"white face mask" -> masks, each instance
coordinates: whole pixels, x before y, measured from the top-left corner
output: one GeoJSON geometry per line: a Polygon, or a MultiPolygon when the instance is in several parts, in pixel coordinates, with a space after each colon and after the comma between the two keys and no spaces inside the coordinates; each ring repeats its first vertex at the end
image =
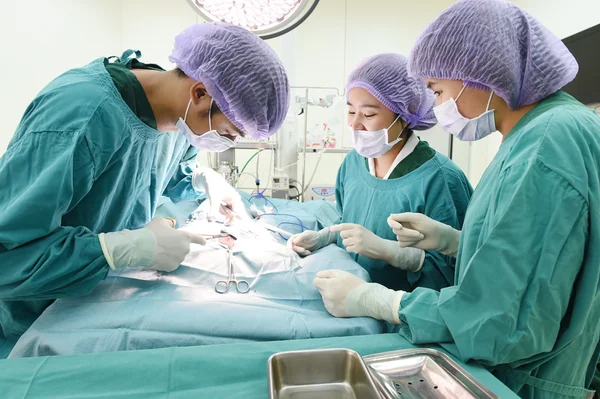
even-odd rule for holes
{"type": "Polygon", "coordinates": [[[235,142],[226,137],[219,135],[217,131],[212,129],[211,113],[213,101],[212,98],[209,108],[209,131],[200,136],[194,134],[185,121],[186,121],[187,117],[192,101],[190,98],[183,120],[180,117],[176,125],[179,131],[184,135],[191,145],[197,148],[201,151],[208,152],[223,152],[229,149],[235,145],[235,142]]]}
{"type": "Polygon", "coordinates": [[[465,89],[465,85],[455,100],[452,98],[440,105],[433,108],[436,117],[438,122],[443,129],[455,136],[462,141],[475,141],[484,138],[496,130],[494,111],[489,109],[490,104],[494,93],[491,93],[485,112],[479,116],[473,119],[465,118],[459,111],[457,107],[456,102],[465,89]]]}
{"type": "Polygon", "coordinates": [[[384,154],[388,151],[395,145],[403,139],[400,138],[401,132],[396,140],[388,143],[388,130],[399,120],[400,116],[399,115],[387,129],[383,129],[376,131],[352,130],[354,141],[354,147],[360,155],[366,158],[376,158],[384,154]]]}

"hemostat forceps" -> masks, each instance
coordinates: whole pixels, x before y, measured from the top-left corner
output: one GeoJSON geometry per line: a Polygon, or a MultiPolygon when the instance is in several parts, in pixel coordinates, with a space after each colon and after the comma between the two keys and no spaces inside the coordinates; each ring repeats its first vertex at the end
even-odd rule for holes
{"type": "Polygon", "coordinates": [[[234,284],[237,291],[243,294],[248,293],[250,289],[249,284],[246,280],[238,280],[235,276],[233,257],[232,252],[230,247],[219,243],[220,246],[226,248],[227,252],[227,256],[228,276],[226,280],[221,280],[216,283],[215,290],[218,293],[223,294],[229,291],[230,284],[234,284]]]}

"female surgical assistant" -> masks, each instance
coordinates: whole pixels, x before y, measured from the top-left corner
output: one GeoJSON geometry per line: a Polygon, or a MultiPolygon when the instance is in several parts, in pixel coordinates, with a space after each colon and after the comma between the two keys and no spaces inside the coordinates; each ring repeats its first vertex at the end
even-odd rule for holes
{"type": "Polygon", "coordinates": [[[165,71],[156,65],[140,63],[136,58],[141,54],[129,51],[119,59],[100,58],[86,66],[67,71],[46,86],[33,100],[26,110],[7,150],[0,160],[0,356],[5,356],[18,338],[53,300],[60,297],[87,295],[111,268],[136,267],[167,271],[175,270],[189,252],[191,243],[204,244],[204,238],[173,229],[168,219],[153,218],[159,198],[164,195],[175,201],[197,198],[200,194],[192,188],[189,161],[199,150],[220,151],[233,145],[236,137],[242,135],[263,138],[274,134],[283,123],[289,103],[289,86],[283,65],[268,45],[249,31],[231,25],[206,23],[192,26],[176,37],[170,60],[178,66],[177,70],[165,71]]]}
{"type": "Polygon", "coordinates": [[[588,390],[600,352],[600,117],[560,89],[577,76],[578,64],[563,43],[529,14],[505,0],[460,0],[427,27],[416,43],[410,57],[409,70],[413,76],[422,77],[437,97],[436,115],[440,124],[461,140],[478,140],[497,130],[503,135],[502,145],[475,190],[461,231],[419,213],[392,214],[388,221],[401,245],[457,255],[455,285],[438,291],[420,287],[410,293],[402,293],[397,311],[401,324],[401,334],[415,344],[438,343],[464,361],[474,359],[486,366],[503,382],[523,398],[591,398],[593,393],[588,390]]]}
{"type": "MultiPolygon", "coordinates": [[[[419,139],[414,131],[430,129],[436,123],[432,108],[435,100],[422,81],[408,77],[406,58],[398,54],[380,54],[366,59],[350,74],[347,85],[348,123],[354,136],[354,148],[346,157],[339,170],[336,185],[336,197],[341,223],[317,232],[309,231],[292,237],[288,242],[297,253],[304,255],[335,242],[350,253],[356,261],[368,271],[372,280],[395,290],[411,290],[415,287],[427,287],[438,290],[451,284],[454,279],[454,259],[437,252],[411,248],[400,248],[386,222],[389,213],[406,212],[421,212],[452,226],[461,226],[472,191],[466,177],[454,163],[419,139]]],[[[337,316],[359,315],[335,308],[329,297],[329,284],[335,280],[342,287],[352,288],[347,280],[360,279],[346,272],[328,270],[320,273],[314,283],[320,290],[328,311],[337,316]]],[[[380,317],[394,322],[397,314],[380,317]]],[[[381,288],[377,283],[368,287],[381,288]]],[[[369,292],[366,296],[378,294],[369,292]]]]}

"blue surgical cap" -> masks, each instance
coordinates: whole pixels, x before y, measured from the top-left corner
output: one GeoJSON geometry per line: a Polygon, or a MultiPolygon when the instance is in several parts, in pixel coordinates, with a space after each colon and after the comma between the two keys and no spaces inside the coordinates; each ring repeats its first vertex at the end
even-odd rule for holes
{"type": "Polygon", "coordinates": [[[207,90],[223,113],[238,129],[256,139],[263,139],[271,136],[281,127],[287,114],[290,98],[290,89],[288,79],[282,63],[272,49],[261,39],[246,29],[233,25],[218,23],[203,23],[194,25],[184,31],[175,38],[175,45],[169,60],[174,63],[189,77],[204,84],[207,90]]]}
{"type": "Polygon", "coordinates": [[[506,101],[511,110],[540,101],[554,93],[573,80],[578,71],[578,64],[573,56],[559,39],[525,11],[505,0],[460,0],[451,6],[427,27],[416,42],[409,58],[409,73],[413,76],[438,79],[462,80],[466,86],[483,90],[491,90],[506,101]]]}
{"type": "Polygon", "coordinates": [[[384,53],[364,59],[348,77],[347,89],[348,93],[352,88],[358,87],[363,88],[389,109],[400,116],[407,123],[409,128],[416,130],[426,130],[434,126],[437,122],[432,110],[435,100],[433,93],[429,90],[421,79],[416,79],[408,76],[407,67],[407,59],[400,54],[384,53]]]}

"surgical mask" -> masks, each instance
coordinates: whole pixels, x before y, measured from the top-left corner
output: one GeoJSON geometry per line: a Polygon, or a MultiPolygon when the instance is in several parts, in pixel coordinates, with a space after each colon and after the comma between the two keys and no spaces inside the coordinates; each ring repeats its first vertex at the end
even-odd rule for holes
{"type": "Polygon", "coordinates": [[[388,143],[388,130],[399,120],[400,116],[398,116],[388,128],[375,131],[353,130],[354,147],[360,155],[366,158],[376,158],[384,154],[388,151],[395,145],[402,140],[400,136],[402,132],[399,134],[398,138],[393,141],[388,143]]]}
{"type": "Polygon", "coordinates": [[[213,101],[212,98],[209,108],[209,131],[200,136],[194,134],[193,132],[186,123],[187,117],[192,101],[190,98],[183,120],[180,117],[176,125],[176,126],[189,142],[193,146],[204,152],[223,152],[229,149],[235,145],[235,142],[226,137],[219,135],[217,131],[212,129],[212,125],[211,114],[213,101]]]}
{"type": "Polygon", "coordinates": [[[465,85],[455,100],[452,98],[440,105],[433,108],[437,120],[441,127],[446,131],[457,137],[460,141],[474,141],[479,140],[487,136],[496,130],[494,111],[489,109],[493,95],[492,91],[485,112],[479,116],[473,119],[465,118],[459,111],[457,107],[456,102],[465,89],[465,85]]]}

